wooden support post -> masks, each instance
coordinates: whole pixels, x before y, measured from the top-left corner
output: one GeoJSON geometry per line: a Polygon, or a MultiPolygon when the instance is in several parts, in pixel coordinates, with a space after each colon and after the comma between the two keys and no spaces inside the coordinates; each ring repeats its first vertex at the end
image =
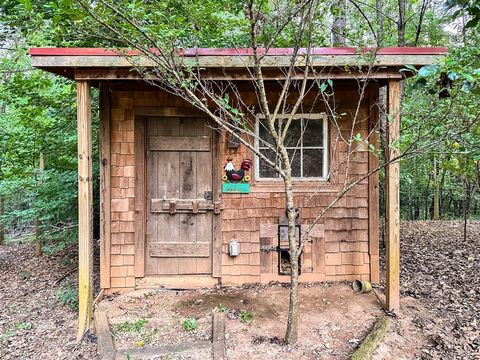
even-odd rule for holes
{"type": "MultiPolygon", "coordinates": [[[[370,275],[370,282],[375,284],[380,282],[379,249],[379,172],[376,172],[368,177],[368,213],[369,223],[368,227],[369,237],[370,275]]],[[[373,145],[376,150],[378,149],[378,140],[377,131],[379,123],[379,87],[375,84],[370,84],[369,101],[369,143],[373,145]]],[[[378,155],[370,151],[368,154],[368,159],[369,173],[375,169],[378,168],[379,162],[378,155]]]]}
{"type": "Polygon", "coordinates": [[[87,81],[77,81],[77,115],[78,137],[78,227],[79,259],[79,306],[78,329],[77,340],[80,340],[88,329],[92,320],[93,290],[92,292],[93,248],[93,199],[92,176],[92,124],[91,107],[90,86],[87,81]]]}
{"type": "MultiPolygon", "coordinates": [[[[399,182],[400,170],[399,161],[387,164],[386,171],[386,265],[386,302],[388,310],[397,313],[399,312],[400,294],[400,190],[400,186],[399,182]]],[[[400,103],[401,97],[399,80],[390,80],[388,84],[388,130],[389,160],[398,157],[400,153],[396,142],[399,138],[400,130],[400,103]]]]}
{"type": "Polygon", "coordinates": [[[103,82],[100,87],[100,129],[99,136],[100,158],[100,286],[103,290],[110,288],[110,265],[111,229],[111,197],[110,182],[111,166],[110,117],[110,94],[109,89],[103,82]]]}

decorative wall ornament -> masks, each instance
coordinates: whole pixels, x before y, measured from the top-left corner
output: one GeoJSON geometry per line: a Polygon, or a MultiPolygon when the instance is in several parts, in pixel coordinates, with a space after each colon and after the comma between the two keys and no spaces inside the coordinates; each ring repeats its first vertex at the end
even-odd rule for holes
{"type": "Polygon", "coordinates": [[[248,159],[244,159],[240,165],[240,169],[236,170],[233,161],[232,157],[227,158],[227,163],[224,168],[226,173],[222,177],[223,184],[222,185],[222,193],[250,193],[250,183],[251,178],[248,173],[252,165],[252,160],[248,159]]]}

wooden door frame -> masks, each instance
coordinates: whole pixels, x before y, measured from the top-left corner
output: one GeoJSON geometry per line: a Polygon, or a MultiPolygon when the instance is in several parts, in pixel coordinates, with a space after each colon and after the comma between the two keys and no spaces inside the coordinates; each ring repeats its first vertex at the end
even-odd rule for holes
{"type": "MultiPolygon", "coordinates": [[[[146,265],[145,256],[146,249],[147,195],[146,172],[147,135],[146,124],[148,117],[208,117],[202,112],[190,111],[186,111],[182,108],[173,108],[151,107],[138,107],[134,109],[134,141],[135,163],[135,203],[134,207],[135,213],[134,217],[135,245],[135,261],[134,274],[136,278],[141,278],[145,277],[145,269],[146,265]]],[[[211,254],[212,268],[212,277],[217,278],[221,277],[222,246],[221,225],[221,214],[213,214],[211,254]]],[[[213,202],[221,201],[220,146],[220,133],[215,129],[213,130],[212,155],[212,180],[213,202]]]]}

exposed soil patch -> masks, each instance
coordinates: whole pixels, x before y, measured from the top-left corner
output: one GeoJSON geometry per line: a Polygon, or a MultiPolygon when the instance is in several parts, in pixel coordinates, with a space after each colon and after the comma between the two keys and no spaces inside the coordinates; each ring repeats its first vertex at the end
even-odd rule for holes
{"type": "Polygon", "coordinates": [[[0,246],[0,359],[96,359],[96,344],[86,340],[76,345],[76,312],[61,304],[55,294],[59,287],[76,289],[76,273],[77,264],[76,255],[73,248],[71,248],[38,258],[34,256],[34,245],[28,244],[0,246]],[[70,281],[71,285],[67,286],[70,281]]]}
{"type": "MultiPolygon", "coordinates": [[[[308,284],[300,289],[301,303],[301,323],[299,331],[299,342],[294,346],[285,346],[283,342],[288,304],[288,288],[279,284],[274,284],[267,286],[252,286],[194,291],[145,290],[121,295],[104,301],[99,305],[107,312],[115,338],[115,346],[121,350],[142,346],[156,346],[211,340],[211,319],[213,310],[226,312],[226,349],[228,359],[347,359],[375,321],[383,313],[375,294],[355,294],[349,284],[326,284],[308,284]],[[125,323],[133,324],[139,321],[144,323],[141,331],[118,331],[125,323]],[[194,331],[186,331],[182,323],[188,318],[195,318],[198,326],[194,331]]],[[[192,359],[208,358],[208,355],[198,351],[192,359]]]]}

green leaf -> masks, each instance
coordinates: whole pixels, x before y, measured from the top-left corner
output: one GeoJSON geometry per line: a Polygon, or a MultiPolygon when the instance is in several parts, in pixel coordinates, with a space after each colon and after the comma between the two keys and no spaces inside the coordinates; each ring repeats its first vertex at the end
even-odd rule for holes
{"type": "Polygon", "coordinates": [[[418,71],[418,75],[421,77],[428,77],[433,75],[436,74],[439,69],[439,66],[437,65],[428,65],[423,67],[418,71]]]}

